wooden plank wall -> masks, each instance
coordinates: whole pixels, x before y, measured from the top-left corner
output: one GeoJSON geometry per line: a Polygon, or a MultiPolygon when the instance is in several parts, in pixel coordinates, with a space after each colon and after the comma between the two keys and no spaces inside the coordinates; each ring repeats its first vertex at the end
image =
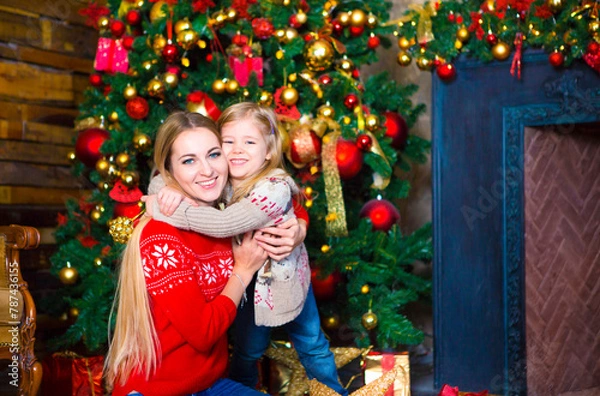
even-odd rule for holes
{"type": "Polygon", "coordinates": [[[83,91],[88,85],[88,78],[93,69],[93,62],[97,41],[97,32],[85,24],[85,19],[77,13],[86,3],[80,0],[32,0],[25,2],[17,0],[3,0],[0,4],[0,224],[18,223],[41,228],[45,242],[52,243],[52,229],[55,225],[57,213],[64,209],[64,202],[67,196],[79,196],[86,186],[86,182],[71,175],[68,153],[73,150],[73,139],[75,135],[73,124],[83,91]]]}

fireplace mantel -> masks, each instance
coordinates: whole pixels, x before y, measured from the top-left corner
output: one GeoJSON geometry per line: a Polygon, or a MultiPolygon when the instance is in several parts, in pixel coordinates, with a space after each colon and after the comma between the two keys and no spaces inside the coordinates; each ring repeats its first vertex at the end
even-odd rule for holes
{"type": "Polygon", "coordinates": [[[596,122],[600,120],[600,75],[583,63],[575,62],[569,69],[556,69],[549,64],[545,53],[525,51],[522,69],[522,79],[510,75],[510,61],[483,64],[465,59],[456,62],[457,78],[448,84],[434,77],[432,102],[434,262],[434,330],[435,388],[447,383],[468,391],[488,390],[494,394],[527,395],[526,373],[524,271],[523,133],[526,126],[554,125],[567,131],[578,123],[596,122]]]}

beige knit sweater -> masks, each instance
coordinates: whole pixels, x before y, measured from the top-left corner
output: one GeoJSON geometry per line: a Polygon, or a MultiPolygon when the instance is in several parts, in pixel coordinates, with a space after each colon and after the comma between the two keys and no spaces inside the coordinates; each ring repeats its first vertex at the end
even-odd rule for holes
{"type": "MultiPolygon", "coordinates": [[[[235,236],[251,230],[277,225],[295,216],[291,197],[299,191],[292,178],[276,170],[258,182],[248,196],[222,210],[210,207],[195,207],[183,202],[172,216],[168,217],[160,213],[157,203],[152,209],[154,218],[182,229],[191,230],[207,235],[221,238],[235,236]]],[[[254,299],[255,319],[257,325],[270,326],[278,326],[290,322],[298,316],[304,305],[310,283],[310,271],[307,252],[304,244],[299,244],[286,259],[277,262],[273,261],[259,270],[256,283],[254,299]]],[[[156,194],[165,184],[160,175],[153,178],[149,187],[149,194],[156,194]]]]}

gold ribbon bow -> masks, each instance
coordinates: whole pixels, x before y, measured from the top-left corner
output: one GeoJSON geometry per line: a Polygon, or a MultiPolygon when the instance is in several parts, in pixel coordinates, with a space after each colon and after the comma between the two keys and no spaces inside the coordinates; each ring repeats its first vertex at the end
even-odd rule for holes
{"type": "Polygon", "coordinates": [[[416,4],[411,4],[407,7],[412,10],[418,13],[419,17],[419,21],[417,27],[417,41],[421,44],[426,43],[435,39],[434,35],[432,31],[432,24],[431,17],[436,15],[435,9],[432,3],[429,2],[424,5],[416,4]]]}

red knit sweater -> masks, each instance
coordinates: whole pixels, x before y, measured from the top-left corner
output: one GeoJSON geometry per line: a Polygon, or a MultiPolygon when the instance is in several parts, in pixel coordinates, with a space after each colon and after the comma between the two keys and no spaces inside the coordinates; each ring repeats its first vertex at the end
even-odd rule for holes
{"type": "Polygon", "coordinates": [[[207,237],[193,232],[180,230],[161,222],[151,220],[142,232],[140,245],[143,264],[153,317],[162,351],[162,358],[156,373],[147,381],[139,374],[131,376],[123,387],[116,382],[113,396],[125,395],[134,390],[146,396],[163,395],[173,396],[190,394],[210,387],[216,380],[225,376],[228,360],[227,330],[234,320],[237,308],[231,299],[220,295],[232,272],[233,260],[230,239],[219,239],[207,237]]]}

